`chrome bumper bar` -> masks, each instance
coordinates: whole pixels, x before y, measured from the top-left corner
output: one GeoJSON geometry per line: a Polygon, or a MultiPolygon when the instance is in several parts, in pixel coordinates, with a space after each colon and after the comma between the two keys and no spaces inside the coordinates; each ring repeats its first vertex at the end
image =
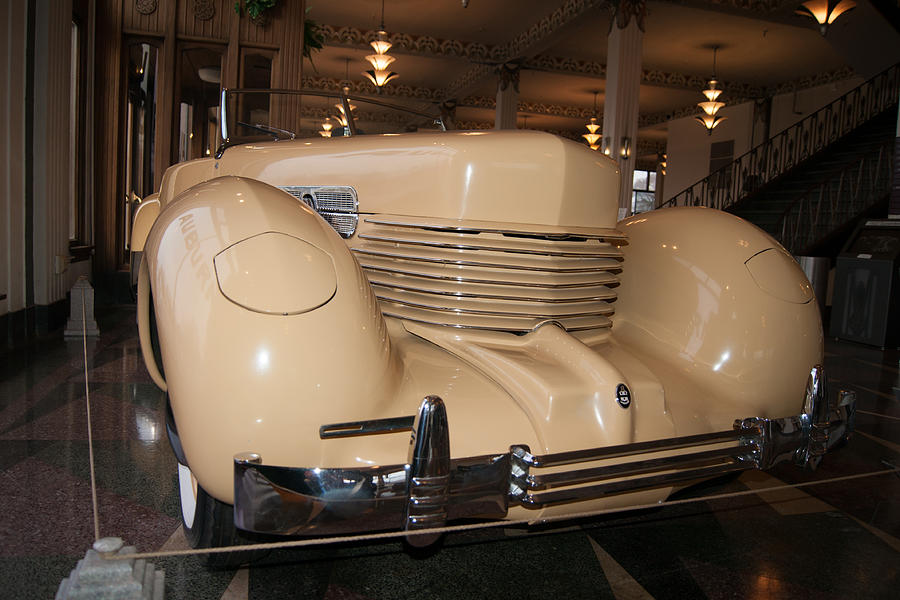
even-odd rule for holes
{"type": "MultiPolygon", "coordinates": [[[[466,518],[504,519],[511,504],[537,509],[557,504],[596,499],[622,493],[689,482],[736,471],[766,468],[787,460],[814,469],[826,451],[852,432],[855,409],[855,394],[842,391],[833,407],[826,402],[821,368],[816,367],[810,375],[802,414],[782,419],[749,418],[735,421],[733,430],[546,455],[534,455],[526,445],[514,445],[505,453],[454,459],[450,458],[447,416],[442,400],[432,395],[424,399],[413,424],[409,458],[407,464],[362,468],[305,468],[265,465],[257,454],[245,453],[234,456],[235,524],[241,529],[270,534],[335,534],[376,530],[400,529],[411,532],[441,526],[450,520],[466,518]],[[570,464],[576,467],[570,470],[559,469],[570,464]]],[[[322,431],[347,431],[346,435],[364,435],[369,432],[397,431],[397,419],[391,419],[391,428],[377,422],[325,426],[322,431]]],[[[430,535],[409,535],[410,544],[425,545],[434,540],[430,535]]]]}

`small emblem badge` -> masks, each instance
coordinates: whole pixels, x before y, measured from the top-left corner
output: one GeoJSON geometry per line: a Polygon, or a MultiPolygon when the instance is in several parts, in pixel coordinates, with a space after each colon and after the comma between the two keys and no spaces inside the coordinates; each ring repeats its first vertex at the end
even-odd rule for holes
{"type": "Polygon", "coordinates": [[[623,408],[628,409],[632,401],[631,397],[631,393],[628,387],[624,383],[620,383],[616,389],[616,399],[619,405],[623,408]]]}

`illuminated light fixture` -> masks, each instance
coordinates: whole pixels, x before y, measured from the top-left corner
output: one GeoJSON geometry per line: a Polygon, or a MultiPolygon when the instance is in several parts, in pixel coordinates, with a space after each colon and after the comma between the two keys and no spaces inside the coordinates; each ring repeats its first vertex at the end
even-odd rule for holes
{"type": "Polygon", "coordinates": [[[595,116],[590,117],[590,121],[586,126],[589,133],[583,135],[589,146],[593,150],[599,150],[600,147],[598,143],[601,139],[602,135],[597,133],[601,126],[597,122],[597,98],[598,92],[594,92],[594,100],[593,111],[595,116]]]}
{"type": "Polygon", "coordinates": [[[621,140],[619,155],[624,159],[629,159],[631,152],[631,141],[629,137],[622,137],[621,140]]]}
{"type": "Polygon", "coordinates": [[[661,175],[666,175],[667,163],[667,153],[663,153],[658,156],[659,171],[661,175]]]}
{"type": "Polygon", "coordinates": [[[333,124],[326,120],[322,124],[322,130],[319,131],[319,133],[322,137],[329,138],[331,137],[332,133],[333,124]]]}
{"type": "Polygon", "coordinates": [[[694,118],[707,129],[707,133],[711,135],[713,129],[728,117],[717,116],[718,111],[725,106],[725,102],[717,101],[723,90],[718,87],[719,83],[716,78],[716,57],[718,46],[714,46],[713,69],[713,74],[707,85],[708,87],[702,91],[703,95],[708,99],[704,102],[697,103],[704,113],[694,118]]]}
{"type": "Polygon", "coordinates": [[[808,0],[795,10],[796,14],[813,18],[819,24],[821,35],[825,35],[828,27],[842,14],[856,7],[857,3],[853,0],[808,0]]]}
{"type": "Polygon", "coordinates": [[[362,72],[377,88],[380,88],[390,81],[398,76],[398,74],[389,70],[389,65],[394,62],[395,58],[387,54],[392,45],[386,39],[387,34],[384,28],[384,0],[382,0],[382,5],[381,26],[376,35],[376,39],[370,43],[376,53],[365,57],[368,62],[372,65],[373,69],[362,72]]]}
{"type": "MultiPolygon", "coordinates": [[[[338,102],[335,106],[338,111],[338,115],[334,117],[345,129],[348,125],[348,120],[342,103],[338,102]]],[[[352,104],[348,103],[349,107],[351,113],[356,110],[357,106],[352,104]]]]}

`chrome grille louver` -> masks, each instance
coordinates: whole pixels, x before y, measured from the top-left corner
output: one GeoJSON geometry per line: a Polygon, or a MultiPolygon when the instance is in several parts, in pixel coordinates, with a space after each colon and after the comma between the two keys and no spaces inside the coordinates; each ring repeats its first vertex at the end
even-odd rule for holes
{"type": "Polygon", "coordinates": [[[281,189],[289,193],[315,210],[344,238],[350,238],[356,230],[358,223],[358,200],[356,192],[353,188],[344,186],[281,186],[281,189]]]}
{"type": "Polygon", "coordinates": [[[369,278],[384,314],[408,320],[457,327],[526,332],[547,321],[557,322],[569,331],[610,328],[622,255],[617,245],[626,237],[616,230],[574,228],[572,233],[560,233],[560,229],[519,226],[505,230],[482,223],[453,224],[408,217],[379,216],[365,217],[350,247],[369,278]]]}

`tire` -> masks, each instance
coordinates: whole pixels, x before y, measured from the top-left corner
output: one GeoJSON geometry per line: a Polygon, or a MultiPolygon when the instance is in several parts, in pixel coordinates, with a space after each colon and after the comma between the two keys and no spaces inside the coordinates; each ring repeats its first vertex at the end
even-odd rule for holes
{"type": "MultiPolygon", "coordinates": [[[[234,527],[233,506],[222,502],[209,495],[199,484],[188,466],[178,463],[178,478],[182,523],[185,536],[190,546],[195,549],[217,548],[227,546],[242,545],[258,542],[234,527]]],[[[207,567],[221,569],[236,568],[258,559],[265,555],[265,551],[237,551],[222,553],[203,554],[200,559],[207,567]]]]}

